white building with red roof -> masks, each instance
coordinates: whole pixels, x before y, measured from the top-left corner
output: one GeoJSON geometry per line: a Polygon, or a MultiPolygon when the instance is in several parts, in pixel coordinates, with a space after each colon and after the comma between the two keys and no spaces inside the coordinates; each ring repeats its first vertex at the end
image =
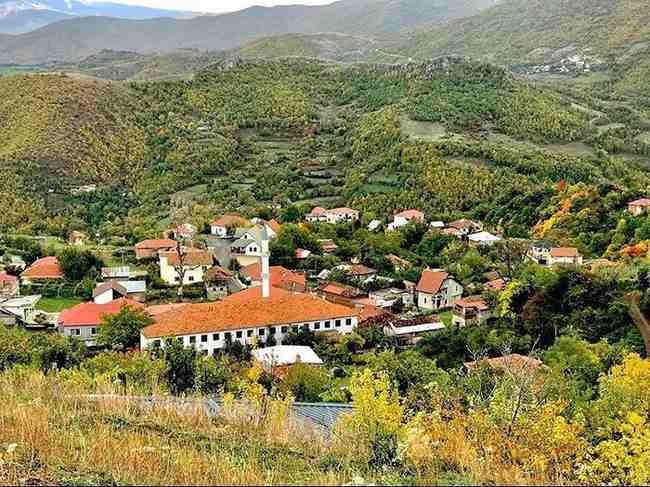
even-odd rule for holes
{"type": "Polygon", "coordinates": [[[166,251],[170,251],[176,248],[177,242],[172,239],[164,238],[166,239],[149,239],[138,242],[135,246],[135,252],[137,260],[150,259],[158,257],[159,252],[166,251]]]}
{"type": "Polygon", "coordinates": [[[213,266],[214,260],[211,254],[204,250],[193,248],[183,248],[179,251],[176,247],[174,250],[161,252],[159,254],[160,278],[167,284],[171,286],[177,286],[181,284],[181,276],[178,270],[183,269],[183,285],[190,285],[204,282],[204,277],[207,270],[213,266]]]}
{"type": "Polygon", "coordinates": [[[490,317],[490,308],[487,302],[481,296],[472,296],[457,300],[454,305],[452,313],[452,324],[461,327],[480,324],[484,323],[490,317]]]}
{"type": "Polygon", "coordinates": [[[127,299],[119,299],[103,304],[99,304],[92,302],[82,303],[64,311],[59,315],[58,324],[58,328],[59,332],[66,336],[75,337],[83,341],[86,345],[91,347],[95,345],[96,336],[104,316],[118,314],[124,306],[128,306],[138,309],[145,309],[143,304],[127,299]]]}
{"type": "Polygon", "coordinates": [[[212,222],[210,225],[211,234],[220,237],[227,237],[229,229],[249,226],[250,222],[245,218],[236,214],[225,214],[212,222]]]}
{"type": "Polygon", "coordinates": [[[359,211],[345,207],[335,208],[327,210],[320,207],[315,207],[311,212],[306,215],[306,220],[310,222],[323,222],[333,224],[351,222],[356,222],[359,218],[359,211]]]}
{"type": "Polygon", "coordinates": [[[452,307],[457,300],[461,298],[463,291],[463,286],[446,272],[439,270],[425,270],[422,275],[416,287],[418,308],[428,310],[436,310],[452,307]]]}
{"type": "Polygon", "coordinates": [[[583,258],[577,248],[571,247],[555,247],[550,249],[548,264],[549,266],[558,265],[582,265],[583,261],[583,258]]]}
{"type": "Polygon", "coordinates": [[[650,198],[641,198],[628,203],[628,212],[635,216],[638,216],[646,212],[650,209],[650,198]]]}
{"type": "Polygon", "coordinates": [[[425,215],[422,211],[414,209],[409,209],[395,214],[393,222],[388,224],[388,230],[392,231],[409,224],[409,223],[413,222],[421,224],[425,223],[425,215]]]}
{"type": "Polygon", "coordinates": [[[0,271],[0,298],[4,298],[16,296],[19,294],[19,281],[17,277],[9,274],[3,271],[0,271]]]}

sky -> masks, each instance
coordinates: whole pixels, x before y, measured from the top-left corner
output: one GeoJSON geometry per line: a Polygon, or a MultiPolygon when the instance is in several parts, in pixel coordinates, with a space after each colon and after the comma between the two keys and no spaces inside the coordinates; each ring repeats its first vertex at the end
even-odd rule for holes
{"type": "Polygon", "coordinates": [[[110,0],[116,3],[145,6],[175,10],[218,13],[229,12],[243,9],[255,5],[269,6],[293,4],[318,5],[332,3],[333,0],[110,0]]]}

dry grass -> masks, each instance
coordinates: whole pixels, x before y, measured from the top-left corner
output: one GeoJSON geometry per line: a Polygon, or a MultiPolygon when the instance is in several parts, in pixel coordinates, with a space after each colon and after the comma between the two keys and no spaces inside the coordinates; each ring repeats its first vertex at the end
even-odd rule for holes
{"type": "Polygon", "coordinates": [[[209,485],[220,484],[243,485],[278,484],[339,484],[349,482],[353,475],[323,459],[328,457],[328,447],[322,438],[309,431],[299,431],[289,423],[282,403],[271,405],[269,419],[254,427],[244,416],[231,415],[225,420],[216,420],[208,417],[202,408],[192,405],[181,408],[168,404],[146,406],[139,402],[120,399],[90,400],[81,396],[86,392],[83,386],[64,383],[56,376],[47,377],[33,371],[13,371],[0,377],[0,484],[68,484],[209,485]]]}

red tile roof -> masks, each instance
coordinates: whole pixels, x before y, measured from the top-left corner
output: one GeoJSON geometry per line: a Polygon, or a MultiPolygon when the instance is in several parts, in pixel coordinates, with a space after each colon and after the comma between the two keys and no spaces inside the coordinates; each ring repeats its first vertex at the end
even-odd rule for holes
{"type": "Polygon", "coordinates": [[[161,315],[169,312],[183,307],[187,305],[187,303],[167,303],[169,304],[152,305],[147,307],[146,311],[150,316],[154,318],[161,315]]]}
{"type": "Polygon", "coordinates": [[[254,287],[229,296],[218,302],[213,303],[191,304],[157,317],[156,323],[144,329],[143,334],[149,338],[212,332],[298,323],[329,319],[353,317],[357,315],[357,310],[350,307],[332,303],[309,294],[294,293],[278,288],[271,288],[270,296],[266,298],[261,297],[261,287],[254,287]]]}
{"type": "Polygon", "coordinates": [[[447,227],[458,229],[458,230],[469,229],[475,228],[479,226],[477,223],[467,219],[462,219],[454,221],[448,223],[447,227]]]}
{"type": "Polygon", "coordinates": [[[424,213],[418,210],[414,209],[409,209],[396,214],[395,216],[401,217],[408,220],[415,219],[420,221],[424,221],[425,216],[424,213]]]}
{"type": "Polygon", "coordinates": [[[177,244],[175,240],[169,239],[148,239],[137,243],[135,246],[136,249],[151,249],[155,250],[164,249],[170,249],[176,247],[177,244]]]}
{"type": "Polygon", "coordinates": [[[309,216],[321,216],[323,215],[328,211],[321,207],[314,207],[308,215],[309,216]]]}
{"type": "MultiPolygon", "coordinates": [[[[287,287],[288,284],[294,284],[303,288],[306,286],[306,280],[304,275],[291,271],[281,266],[270,266],[270,285],[276,287],[287,287]]],[[[260,262],[243,267],[240,271],[242,275],[254,281],[261,281],[262,279],[260,262]]]]}
{"type": "Polygon", "coordinates": [[[236,214],[225,214],[211,223],[211,225],[216,226],[229,227],[242,226],[247,226],[251,223],[246,219],[236,214]]]}
{"type": "Polygon", "coordinates": [[[631,206],[647,207],[650,206],[650,199],[648,198],[641,198],[636,200],[629,203],[628,205],[631,206]]]}
{"type": "Polygon", "coordinates": [[[130,306],[139,309],[143,309],[144,305],[132,300],[122,298],[105,304],[96,304],[92,302],[82,303],[62,312],[59,317],[59,323],[64,327],[95,326],[100,325],[103,315],[116,315],[125,306],[130,306]]]}
{"type": "Polygon", "coordinates": [[[450,275],[446,272],[440,271],[424,270],[422,275],[417,285],[416,289],[417,291],[431,294],[435,294],[439,292],[444,282],[450,275]]]}
{"type": "Polygon", "coordinates": [[[318,289],[322,292],[332,295],[350,298],[361,296],[365,293],[362,291],[352,286],[342,284],[338,283],[331,282],[323,285],[318,289]]]}
{"type": "Polygon", "coordinates": [[[502,278],[496,278],[498,279],[491,280],[485,283],[485,288],[492,290],[499,291],[504,289],[506,285],[506,281],[502,278]]]}
{"type": "Polygon", "coordinates": [[[128,293],[127,289],[117,281],[108,281],[98,286],[94,289],[92,294],[93,298],[94,298],[105,292],[110,289],[112,289],[121,295],[125,297],[128,293]]]}
{"type": "Polygon", "coordinates": [[[52,256],[39,259],[26,269],[20,276],[24,278],[35,279],[62,279],[64,275],[57,257],[52,256]]]}
{"type": "Polygon", "coordinates": [[[375,274],[376,270],[368,267],[362,264],[352,264],[345,272],[353,276],[365,276],[375,274]]]}
{"type": "Polygon", "coordinates": [[[158,256],[166,258],[169,265],[176,266],[180,264],[181,260],[183,261],[183,266],[210,266],[214,263],[212,255],[204,250],[192,248],[185,248],[180,257],[177,248],[171,251],[161,252],[158,256]]]}
{"type": "Polygon", "coordinates": [[[327,213],[332,214],[341,214],[343,215],[352,213],[357,215],[358,211],[347,207],[341,207],[339,208],[335,208],[328,210],[327,209],[327,213]]]}
{"type": "Polygon", "coordinates": [[[579,252],[578,252],[577,248],[569,247],[557,247],[551,249],[550,254],[552,257],[559,258],[574,258],[579,256],[579,252]]]}
{"type": "Polygon", "coordinates": [[[281,224],[274,219],[270,219],[272,220],[266,222],[268,225],[276,234],[280,232],[281,228],[281,224]]]}
{"type": "Polygon", "coordinates": [[[208,270],[205,277],[207,281],[229,280],[233,277],[233,273],[219,266],[215,266],[208,270]]]}
{"type": "Polygon", "coordinates": [[[457,300],[454,304],[461,307],[466,308],[474,308],[480,311],[485,311],[489,309],[489,305],[487,303],[482,297],[478,296],[472,296],[457,300]]]}

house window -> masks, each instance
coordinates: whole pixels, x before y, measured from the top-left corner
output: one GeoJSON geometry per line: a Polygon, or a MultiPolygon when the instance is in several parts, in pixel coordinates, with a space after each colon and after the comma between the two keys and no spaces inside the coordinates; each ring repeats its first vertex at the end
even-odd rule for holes
{"type": "Polygon", "coordinates": [[[93,327],[92,329],[91,327],[91,335],[95,335],[97,333],[97,329],[93,327]]]}
{"type": "Polygon", "coordinates": [[[201,335],[201,341],[202,343],[206,343],[208,340],[208,336],[207,334],[205,335],[201,335]]]}
{"type": "Polygon", "coordinates": [[[253,336],[253,332],[255,331],[252,330],[247,330],[247,337],[251,337],[253,336]]]}
{"type": "Polygon", "coordinates": [[[324,326],[326,329],[331,328],[331,321],[325,321],[324,324],[324,326]]]}
{"type": "Polygon", "coordinates": [[[190,336],[189,339],[189,343],[192,344],[196,343],[196,336],[190,336]]]}
{"type": "Polygon", "coordinates": [[[161,340],[157,339],[159,340],[154,340],[152,343],[153,348],[157,349],[161,347],[161,340]]]}
{"type": "Polygon", "coordinates": [[[236,334],[236,338],[242,338],[243,334],[243,332],[241,331],[237,331],[236,334]]]}
{"type": "Polygon", "coordinates": [[[224,335],[226,341],[230,341],[232,338],[232,333],[230,332],[226,332],[224,335]]]}
{"type": "Polygon", "coordinates": [[[271,327],[269,330],[270,335],[275,335],[276,331],[276,328],[275,327],[271,327]]]}
{"type": "Polygon", "coordinates": [[[174,278],[174,282],[180,282],[180,277],[176,276],[174,278]]]}
{"type": "Polygon", "coordinates": [[[259,336],[264,336],[265,334],[265,330],[263,329],[259,329],[258,332],[259,336]]]}
{"type": "Polygon", "coordinates": [[[340,327],[341,325],[341,320],[337,319],[336,321],[335,319],[335,327],[340,327]]]}
{"type": "Polygon", "coordinates": [[[351,318],[347,318],[346,321],[346,325],[349,326],[352,324],[352,320],[351,318]]]}
{"type": "Polygon", "coordinates": [[[319,330],[320,328],[320,322],[315,322],[313,326],[315,330],[319,330]]]}
{"type": "Polygon", "coordinates": [[[219,340],[219,333],[214,333],[212,337],[214,342],[219,340]]]}
{"type": "Polygon", "coordinates": [[[288,333],[289,329],[289,327],[288,326],[285,326],[281,327],[281,333],[285,334],[288,333]]]}
{"type": "Polygon", "coordinates": [[[195,281],[194,280],[194,276],[190,275],[188,277],[188,281],[191,282],[195,281]]]}
{"type": "Polygon", "coordinates": [[[80,334],[80,330],[78,329],[74,329],[73,332],[74,335],[79,336],[80,334]]]}

